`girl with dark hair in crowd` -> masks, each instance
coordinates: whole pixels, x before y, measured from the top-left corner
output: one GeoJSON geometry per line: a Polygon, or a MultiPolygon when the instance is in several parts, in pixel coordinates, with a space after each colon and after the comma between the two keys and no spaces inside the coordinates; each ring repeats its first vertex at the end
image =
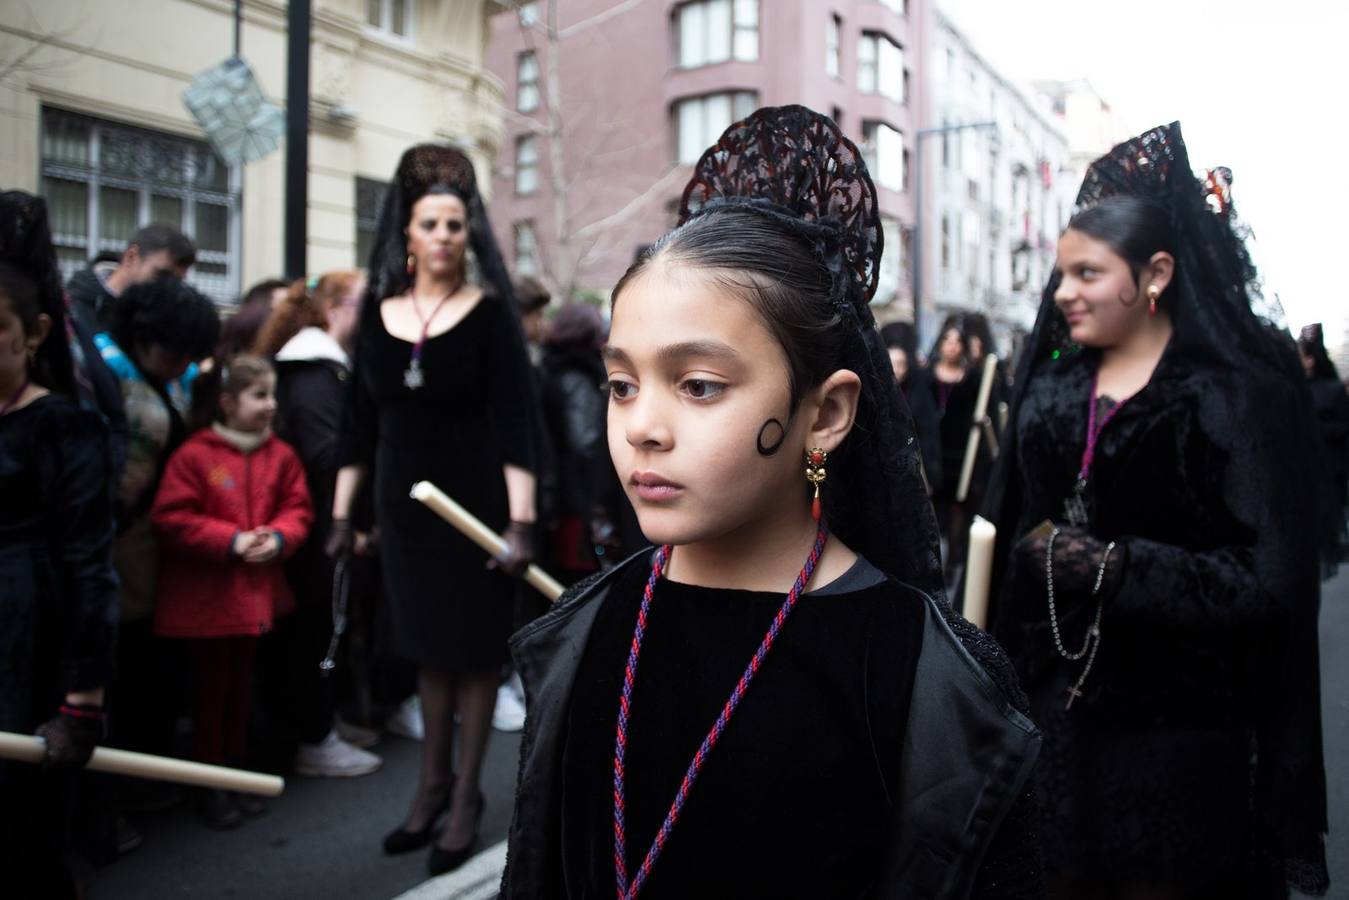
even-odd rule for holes
{"type": "Polygon", "coordinates": [[[911,426],[867,303],[877,284],[882,239],[876,193],[859,151],[829,120],[801,107],[762,110],[732,127],[701,159],[684,194],[680,225],[647,250],[615,287],[608,346],[610,453],[647,536],[660,544],[567,592],[554,610],[515,635],[512,650],[531,699],[503,889],[504,897],[872,896],[1035,897],[1042,893],[1027,787],[1039,743],[1007,660],[989,640],[944,605],[937,537],[911,426]]]}
{"type": "MultiPolygon", "coordinates": [[[[294,450],[271,433],[275,410],[275,373],[270,363],[255,356],[237,356],[225,361],[203,378],[196,390],[214,392],[216,414],[210,425],[195,432],[169,460],[150,515],[162,546],[153,631],[161,637],[186,639],[192,668],[193,758],[214,765],[241,766],[245,760],[254,657],[259,636],[269,631],[275,619],[293,609],[293,597],[281,565],[307,538],[312,516],[303,467],[294,450]]],[[[211,789],[202,791],[199,808],[209,826],[226,829],[266,808],[257,797],[211,789]]]]}
{"type": "Polygon", "coordinates": [[[348,552],[352,544],[351,509],[358,485],[367,474],[372,475],[385,592],[398,652],[417,664],[424,733],[421,780],[406,819],[384,841],[385,853],[405,853],[436,841],[427,866],[434,875],[459,866],[472,855],[485,803],[479,784],[513,613],[515,580],[532,555],[535,497],[532,453],[536,412],[531,370],[507,275],[477,189],[472,162],[457,149],[421,144],[403,154],[383,206],[356,338],[353,413],[335,489],[329,550],[334,556],[348,552]],[[507,540],[505,558],[489,561],[471,541],[408,495],[411,485],[430,480],[507,540]],[[470,250],[483,284],[469,283],[470,250]],[[447,826],[435,838],[434,823],[448,810],[447,826]]]}
{"type": "MultiPolygon", "coordinates": [[[[263,670],[275,676],[276,706],[285,720],[297,730],[293,764],[300,775],[346,777],[369,774],[380,768],[381,759],[337,735],[335,677],[319,667],[327,656],[334,627],[334,588],[350,587],[352,574],[346,565],[341,571],[323,551],[323,537],[329,533],[341,427],[350,399],[351,349],[366,278],[357,270],[339,270],[295,282],[259,332],[254,352],[274,359],[277,372],[277,435],[296,450],[303,464],[315,514],[311,535],[286,566],[296,597],[296,612],[282,620],[261,647],[263,670]]],[[[373,732],[363,734],[366,741],[376,738],[373,732]]]]}
{"type": "Polygon", "coordinates": [[[5,585],[0,610],[0,731],[39,734],[46,742],[47,765],[40,769],[0,761],[0,884],[7,896],[74,898],[79,893],[65,862],[70,824],[73,780],[68,769],[84,765],[103,734],[104,692],[111,676],[116,630],[116,584],[111,561],[113,530],[111,469],[107,430],[97,413],[81,409],[75,398],[70,354],[66,343],[65,308],[43,200],[13,191],[0,197],[0,440],[0,584],[5,585]]]}
{"type": "Polygon", "coordinates": [[[1326,500],[1334,523],[1334,534],[1324,561],[1324,576],[1332,576],[1349,551],[1349,522],[1346,518],[1346,507],[1349,503],[1349,394],[1325,348],[1321,324],[1317,323],[1303,328],[1298,339],[1298,351],[1311,393],[1315,412],[1324,444],[1330,481],[1326,500]]]}
{"type": "Polygon", "coordinates": [[[940,424],[939,429],[943,479],[933,493],[932,499],[938,523],[946,542],[945,572],[949,584],[964,564],[970,505],[956,499],[958,486],[977,398],[980,373],[969,367],[969,353],[962,315],[950,315],[943,322],[930,357],[929,371],[940,424]]]}
{"type": "Polygon", "coordinates": [[[1323,838],[1326,822],[1317,641],[1318,547],[1307,521],[1318,486],[1311,403],[1292,352],[1272,336],[1252,266],[1233,213],[1225,170],[1211,172],[1207,189],[1193,176],[1178,123],[1123,143],[1089,168],[1020,367],[1014,408],[989,497],[988,514],[998,526],[992,630],[1015,661],[1046,744],[1037,773],[1051,898],[1283,898],[1291,886],[1318,895],[1327,888],[1323,838]]]}
{"type": "Polygon", "coordinates": [[[930,370],[918,363],[916,336],[912,325],[901,322],[893,322],[881,327],[881,337],[885,343],[897,384],[902,392],[913,418],[924,467],[924,473],[930,494],[940,489],[944,478],[940,432],[940,419],[930,370]]]}

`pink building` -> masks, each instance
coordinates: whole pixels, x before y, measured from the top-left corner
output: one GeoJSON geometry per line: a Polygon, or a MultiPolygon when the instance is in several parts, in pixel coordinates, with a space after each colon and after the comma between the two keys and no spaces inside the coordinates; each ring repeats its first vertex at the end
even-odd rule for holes
{"type": "Polygon", "coordinates": [[[919,85],[930,0],[641,0],[621,4],[618,0],[537,0],[494,18],[486,66],[506,84],[505,139],[494,170],[491,213],[507,263],[517,272],[536,275],[559,295],[607,294],[641,248],[672,227],[690,165],[731,122],[761,106],[799,103],[833,116],[865,153],[881,196],[886,249],[878,301],[899,301],[895,313],[906,311],[910,293],[906,259],[913,216],[910,169],[913,135],[923,125],[919,85]]]}

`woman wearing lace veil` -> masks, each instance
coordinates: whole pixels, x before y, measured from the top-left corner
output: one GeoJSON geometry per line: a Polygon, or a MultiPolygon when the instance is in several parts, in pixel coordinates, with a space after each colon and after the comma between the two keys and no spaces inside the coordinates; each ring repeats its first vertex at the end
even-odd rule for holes
{"type": "Polygon", "coordinates": [[[1058,260],[1016,380],[1017,394],[986,510],[999,527],[991,629],[1015,661],[1046,743],[1037,773],[1051,898],[1283,898],[1288,883],[1313,894],[1327,888],[1322,836],[1326,826],[1317,657],[1318,543],[1305,521],[1318,482],[1307,391],[1288,343],[1275,339],[1234,214],[1227,170],[1213,170],[1205,185],[1192,173],[1178,123],[1123,143],[1091,166],[1058,250],[1058,260]]]}
{"type": "Polygon", "coordinates": [[[937,536],[910,421],[869,308],[882,247],[875,190],[858,151],[832,121],[801,107],[767,108],[732,126],[701,159],[684,194],[680,225],[644,252],[615,288],[606,364],[610,384],[609,450],[647,537],[658,544],[566,594],[554,610],[515,635],[511,648],[530,700],[503,893],[508,897],[867,896],[1034,897],[1042,892],[1028,785],[1039,741],[1005,657],[989,639],[950,613],[942,598],[937,536]]]}
{"type": "Polygon", "coordinates": [[[385,591],[398,652],[418,665],[418,690],[426,729],[420,785],[406,820],[383,841],[387,854],[410,852],[436,840],[428,865],[433,875],[457,867],[471,856],[484,804],[479,780],[513,612],[514,583],[502,571],[518,574],[528,562],[534,517],[532,375],[510,288],[478,191],[471,161],[455,148],[420,144],[403,154],[383,206],[355,341],[352,411],[334,493],[330,555],[346,553],[353,542],[349,515],[360,479],[371,473],[385,591]],[[434,482],[507,540],[509,552],[490,572],[476,546],[409,496],[409,488],[420,479],[434,482]],[[470,249],[482,283],[470,281],[470,249]],[[437,838],[433,826],[445,811],[449,819],[437,838]]]}

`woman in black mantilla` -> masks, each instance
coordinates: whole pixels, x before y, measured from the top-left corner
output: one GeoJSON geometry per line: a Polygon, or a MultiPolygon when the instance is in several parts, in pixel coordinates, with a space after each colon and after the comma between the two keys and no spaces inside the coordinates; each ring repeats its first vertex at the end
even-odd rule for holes
{"type": "Polygon", "coordinates": [[[553,610],[512,637],[513,655],[530,700],[503,891],[505,897],[826,897],[1033,898],[1043,893],[1029,784],[1039,741],[1006,658],[990,639],[950,613],[942,599],[938,541],[912,425],[867,302],[876,285],[882,242],[875,190],[858,149],[825,117],[796,106],[761,110],[730,128],[702,157],[684,194],[680,225],[643,253],[614,290],[607,347],[609,452],[647,537],[661,544],[570,590],[553,610]]]}
{"type": "Polygon", "coordinates": [[[46,742],[47,760],[42,769],[0,760],[0,892],[13,897],[65,898],[81,895],[65,865],[74,783],[69,770],[84,765],[103,735],[104,694],[112,672],[117,626],[117,582],[112,568],[113,478],[108,430],[97,413],[79,408],[65,324],[66,310],[43,200],[20,192],[0,193],[0,731],[39,734],[46,742]]]}
{"type": "Polygon", "coordinates": [[[334,498],[330,553],[344,553],[351,545],[350,508],[359,479],[372,468],[384,583],[399,651],[419,666],[418,687],[425,726],[421,783],[405,822],[384,840],[386,853],[408,852],[430,843],[436,818],[448,809],[448,820],[429,859],[433,874],[456,867],[470,857],[484,803],[478,786],[512,619],[514,580],[528,562],[534,517],[533,396],[530,366],[507,278],[477,189],[471,160],[453,148],[422,144],[403,154],[382,211],[354,353],[355,403],[334,498]],[[509,552],[490,563],[470,541],[408,495],[411,485],[430,480],[508,540],[509,552]],[[470,248],[482,277],[482,287],[468,282],[470,248]],[[456,715],[459,722],[459,752],[452,754],[456,715]]]}
{"type": "Polygon", "coordinates": [[[1037,775],[1051,898],[1274,898],[1286,896],[1286,882],[1313,894],[1327,889],[1322,835],[1326,828],[1317,658],[1318,546],[1305,522],[1316,488],[1309,399],[1294,356],[1252,309],[1260,299],[1220,169],[1212,175],[1208,192],[1192,174],[1178,124],[1123,143],[1091,167],[1058,250],[1058,261],[1017,377],[1017,398],[986,508],[999,529],[992,628],[1015,662],[1046,740],[1037,775]]]}

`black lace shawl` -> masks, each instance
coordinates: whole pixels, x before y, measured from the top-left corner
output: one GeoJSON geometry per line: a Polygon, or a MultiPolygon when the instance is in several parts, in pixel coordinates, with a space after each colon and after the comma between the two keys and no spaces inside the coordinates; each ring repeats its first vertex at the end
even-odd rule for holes
{"type": "Polygon", "coordinates": [[[66,306],[44,199],[19,191],[0,192],[0,259],[18,268],[37,283],[41,310],[52,319],[51,331],[38,350],[34,366],[34,379],[54,392],[73,396],[75,392],[74,372],[66,331],[66,306]]]}
{"type": "MultiPolygon", "coordinates": [[[[1273,336],[1282,326],[1279,304],[1264,299],[1226,188],[1231,173],[1216,169],[1207,189],[1192,172],[1178,122],[1122,143],[1091,166],[1077,199],[1077,212],[1115,194],[1142,196],[1167,208],[1175,247],[1176,273],[1166,293],[1175,331],[1167,354],[1181,357],[1190,368],[1214,370],[1243,385],[1243,391],[1206,393],[1199,405],[1199,426],[1229,457],[1223,497],[1231,512],[1257,535],[1253,565],[1262,590],[1282,599],[1290,611],[1283,629],[1271,628],[1258,653],[1264,691],[1253,699],[1259,752],[1255,797],[1265,825],[1275,834],[1288,882],[1307,893],[1323,893],[1328,882],[1322,838],[1327,827],[1321,733],[1317,623],[1319,607],[1318,541],[1306,526],[1307,511],[1317,509],[1314,419],[1300,366],[1288,342],[1273,336]]],[[[1053,300],[1059,282],[1056,274],[1046,286],[1036,324],[1019,362],[1008,431],[984,507],[984,515],[999,527],[989,621],[997,621],[997,596],[1020,511],[1016,453],[1020,407],[1032,379],[1043,377],[1052,357],[1077,352],[1065,319],[1053,300]]]]}
{"type": "Polygon", "coordinates": [[[821,495],[832,529],[847,544],[886,573],[937,598],[943,597],[938,531],[923,479],[921,455],[912,418],[900,391],[896,390],[891,364],[868,303],[877,286],[883,241],[876,191],[859,150],[831,120],[802,106],[763,108],[730,128],[702,155],[684,192],[680,223],[723,205],[736,205],[770,218],[811,245],[831,272],[833,304],[846,329],[841,367],[857,372],[863,383],[854,429],[830,459],[829,490],[821,495]]]}

